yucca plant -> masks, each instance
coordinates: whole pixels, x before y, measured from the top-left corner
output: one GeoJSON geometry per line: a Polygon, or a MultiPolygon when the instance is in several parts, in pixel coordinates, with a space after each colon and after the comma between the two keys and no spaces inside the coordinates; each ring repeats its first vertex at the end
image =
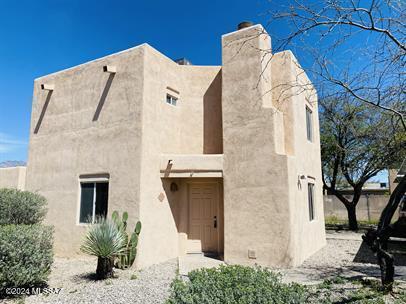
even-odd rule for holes
{"type": "Polygon", "coordinates": [[[96,273],[97,279],[102,279],[111,278],[113,275],[113,271],[114,259],[125,252],[126,248],[126,240],[125,236],[115,223],[103,217],[97,219],[95,223],[90,226],[83,243],[81,247],[81,251],[90,255],[97,256],[98,258],[96,273]]]}

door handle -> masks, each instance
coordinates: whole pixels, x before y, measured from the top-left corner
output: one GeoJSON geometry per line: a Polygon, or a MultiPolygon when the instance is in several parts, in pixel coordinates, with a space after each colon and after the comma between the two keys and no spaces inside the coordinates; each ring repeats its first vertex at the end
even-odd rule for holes
{"type": "Polygon", "coordinates": [[[217,228],[217,216],[214,216],[214,228],[217,228]]]}

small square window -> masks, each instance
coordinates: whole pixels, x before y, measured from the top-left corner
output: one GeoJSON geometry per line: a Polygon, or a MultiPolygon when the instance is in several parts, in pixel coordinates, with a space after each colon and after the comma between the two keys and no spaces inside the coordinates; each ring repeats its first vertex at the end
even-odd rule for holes
{"type": "Polygon", "coordinates": [[[167,94],[166,97],[166,103],[170,104],[171,105],[176,106],[177,104],[177,100],[179,99],[169,94],[167,94]]]}
{"type": "Polygon", "coordinates": [[[312,110],[308,107],[306,105],[306,123],[307,139],[312,142],[313,140],[313,123],[312,110]]]}
{"type": "Polygon", "coordinates": [[[107,217],[108,193],[108,182],[81,182],[80,187],[81,187],[80,212],[79,223],[94,223],[97,217],[107,217]]]}

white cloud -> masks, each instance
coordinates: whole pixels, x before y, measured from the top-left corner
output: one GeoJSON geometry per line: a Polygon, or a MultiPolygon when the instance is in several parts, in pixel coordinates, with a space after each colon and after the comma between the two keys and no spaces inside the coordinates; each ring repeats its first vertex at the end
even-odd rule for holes
{"type": "Polygon", "coordinates": [[[16,139],[15,138],[11,136],[0,132],[0,153],[6,153],[11,152],[26,145],[26,142],[16,139]]]}

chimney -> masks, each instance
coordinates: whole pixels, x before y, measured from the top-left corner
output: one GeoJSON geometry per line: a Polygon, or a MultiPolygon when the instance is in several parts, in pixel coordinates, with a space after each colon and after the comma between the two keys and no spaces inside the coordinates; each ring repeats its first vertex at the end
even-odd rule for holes
{"type": "Polygon", "coordinates": [[[192,65],[192,62],[190,61],[186,58],[181,58],[174,60],[177,64],[182,65],[192,65]]]}
{"type": "Polygon", "coordinates": [[[239,23],[237,29],[240,30],[244,28],[250,27],[254,25],[253,22],[249,21],[243,21],[239,23]]]}

